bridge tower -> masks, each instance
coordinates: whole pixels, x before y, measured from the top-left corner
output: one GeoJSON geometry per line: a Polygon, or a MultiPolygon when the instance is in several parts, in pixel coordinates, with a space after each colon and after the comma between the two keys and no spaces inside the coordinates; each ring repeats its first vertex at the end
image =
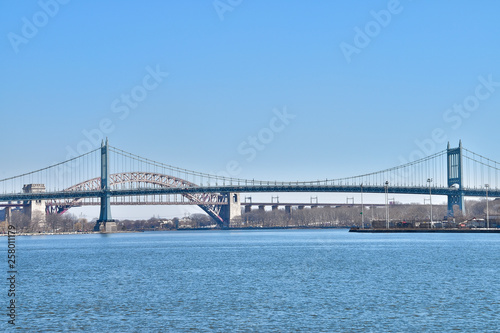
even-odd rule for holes
{"type": "MultiPolygon", "coordinates": [[[[24,202],[23,210],[30,220],[31,221],[37,221],[39,228],[44,228],[46,223],[46,207],[45,200],[40,200],[30,200],[24,202]]],[[[45,184],[27,184],[23,186],[23,193],[41,193],[45,192],[45,184]]]]}
{"type": "Polygon", "coordinates": [[[452,187],[452,186],[457,188],[457,194],[448,195],[448,216],[453,217],[453,208],[456,204],[462,212],[465,213],[464,208],[464,202],[463,185],[462,181],[463,177],[462,149],[462,144],[460,139],[459,148],[450,148],[450,144],[448,142],[447,153],[447,169],[448,187],[452,187]]]}
{"type": "Polygon", "coordinates": [[[103,193],[100,199],[100,215],[99,219],[94,227],[94,231],[99,231],[112,232],[117,230],[116,224],[111,215],[109,187],[109,154],[108,156],[109,149],[108,140],[107,137],[105,143],[103,140],[101,147],[101,190],[103,193]]]}
{"type": "Polygon", "coordinates": [[[237,217],[241,217],[241,208],[240,193],[226,192],[228,193],[222,193],[227,199],[228,205],[222,205],[220,213],[220,217],[221,217],[223,221],[223,226],[222,224],[223,229],[227,229],[232,219],[237,217]]]}
{"type": "Polygon", "coordinates": [[[11,220],[12,212],[11,207],[6,207],[5,210],[5,221],[8,223],[6,224],[11,224],[11,220]]]}

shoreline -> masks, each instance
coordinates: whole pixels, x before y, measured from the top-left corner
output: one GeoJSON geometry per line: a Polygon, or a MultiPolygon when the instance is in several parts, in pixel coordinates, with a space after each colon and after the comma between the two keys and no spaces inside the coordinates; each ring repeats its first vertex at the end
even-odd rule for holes
{"type": "MultiPolygon", "coordinates": [[[[40,236],[59,235],[74,235],[95,234],[101,234],[122,233],[132,233],[141,232],[139,231],[127,231],[107,232],[95,232],[91,231],[93,232],[50,232],[42,233],[44,232],[36,233],[19,233],[15,234],[16,237],[21,236],[40,236]]],[[[6,233],[0,233],[0,237],[4,236],[8,236],[8,234],[6,233]]]]}
{"type": "MultiPolygon", "coordinates": [[[[109,234],[130,233],[153,232],[166,232],[189,231],[231,231],[254,230],[277,230],[281,229],[296,230],[302,230],[309,229],[313,230],[326,229],[348,229],[351,227],[302,227],[295,226],[291,227],[259,227],[237,228],[219,229],[221,228],[194,228],[163,230],[140,230],[126,231],[104,232],[96,232],[92,231],[86,232],[67,232],[25,233],[19,233],[15,235],[16,237],[21,236],[34,236],[69,235],[77,235],[100,234],[109,234]]],[[[0,233],[0,237],[7,236],[7,233],[0,233]]]]}
{"type": "MultiPolygon", "coordinates": [[[[362,229],[355,227],[307,227],[291,226],[289,227],[241,227],[224,229],[216,228],[193,228],[164,230],[141,230],[127,231],[105,232],[96,232],[92,231],[84,232],[57,232],[35,233],[20,233],[15,236],[41,236],[64,235],[77,235],[100,234],[140,233],[143,232],[166,232],[189,231],[233,231],[256,230],[302,230],[341,229],[348,229],[349,232],[366,233],[500,233],[500,228],[475,228],[467,229],[463,228],[435,229],[403,228],[381,229],[362,229]]],[[[9,235],[6,233],[0,233],[0,237],[9,235]]]]}

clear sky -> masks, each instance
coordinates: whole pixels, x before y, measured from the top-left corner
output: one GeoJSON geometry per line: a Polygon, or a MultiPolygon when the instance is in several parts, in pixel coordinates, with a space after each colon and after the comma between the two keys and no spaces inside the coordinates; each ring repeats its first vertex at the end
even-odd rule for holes
{"type": "Polygon", "coordinates": [[[500,115],[500,26],[498,1],[347,1],[269,1],[259,0],[111,1],[0,1],[0,103],[3,141],[1,153],[0,178],[40,168],[65,159],[70,152],[96,146],[101,136],[108,136],[111,145],[148,158],[184,168],[213,173],[227,171],[228,162],[237,161],[239,167],[235,176],[252,179],[311,180],[357,175],[395,166],[420,155],[445,150],[447,140],[455,147],[460,138],[468,149],[500,161],[497,138],[500,115]]]}

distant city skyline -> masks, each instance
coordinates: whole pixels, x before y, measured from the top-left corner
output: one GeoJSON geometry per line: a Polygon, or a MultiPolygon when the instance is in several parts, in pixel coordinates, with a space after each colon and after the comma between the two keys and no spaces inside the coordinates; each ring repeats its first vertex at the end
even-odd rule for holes
{"type": "MultiPolygon", "coordinates": [[[[496,17],[500,4],[495,1],[439,3],[406,0],[309,3],[304,1],[277,2],[253,1],[160,2],[84,2],[53,0],[42,0],[34,2],[5,2],[0,5],[1,48],[3,56],[0,81],[3,143],[0,179],[63,161],[69,156],[97,148],[103,138],[108,137],[112,145],[150,159],[187,169],[251,179],[267,179],[280,181],[330,179],[357,175],[386,169],[446,149],[447,143],[456,148],[460,139],[465,147],[500,162],[500,153],[494,140],[500,118],[500,72],[498,64],[500,23],[496,17]]],[[[196,207],[113,207],[113,217],[181,216],[198,211],[196,207]]],[[[70,210],[75,214],[85,213],[89,219],[98,215],[98,207],[70,210]]],[[[346,195],[320,194],[320,201],[345,201],[346,195]]],[[[308,197],[279,194],[288,200],[307,201],[308,197]]],[[[374,195],[365,199],[383,202],[383,195],[374,195]]],[[[401,201],[415,201],[424,199],[401,196],[401,201]]],[[[263,199],[273,194],[259,194],[263,199]]]]}

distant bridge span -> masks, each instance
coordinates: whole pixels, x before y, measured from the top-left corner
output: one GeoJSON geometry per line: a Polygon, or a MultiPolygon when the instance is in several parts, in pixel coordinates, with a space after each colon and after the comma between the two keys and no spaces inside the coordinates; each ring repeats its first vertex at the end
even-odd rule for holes
{"type": "Polygon", "coordinates": [[[296,182],[259,181],[212,175],[179,168],[146,159],[109,146],[107,140],[100,148],[52,166],[13,177],[0,180],[0,202],[42,200],[50,200],[49,206],[64,209],[82,204],[86,199],[99,198],[101,212],[96,228],[111,221],[111,197],[150,197],[172,195],[179,195],[187,199],[189,203],[197,204],[223,227],[228,226],[234,208],[240,207],[239,193],[288,192],[363,193],[378,193],[428,195],[443,195],[448,197],[448,214],[453,216],[453,208],[456,204],[463,211],[463,200],[465,196],[487,197],[500,197],[500,164],[463,148],[461,142],[458,148],[450,148],[449,143],[447,149],[413,162],[380,171],[353,177],[320,181],[296,182]],[[110,168],[119,172],[110,174],[110,168]],[[110,165],[110,154],[114,157],[110,165]],[[35,184],[25,188],[24,184],[35,184]],[[464,177],[464,169],[469,171],[464,177]],[[21,187],[25,192],[19,193],[21,187]]]}
{"type": "MultiPolygon", "coordinates": [[[[156,173],[135,171],[133,172],[118,173],[109,175],[109,185],[111,189],[117,189],[121,186],[129,187],[138,186],[142,184],[150,185],[157,189],[169,189],[167,188],[182,189],[196,187],[197,185],[177,177],[156,173]]],[[[189,204],[197,205],[209,215],[220,223],[224,222],[220,215],[222,205],[227,204],[227,197],[218,193],[209,193],[201,192],[189,193],[184,191],[179,193],[189,201],[189,204]]],[[[100,191],[101,187],[101,177],[97,177],[92,179],[82,182],[64,190],[64,192],[75,193],[82,193],[100,191]]],[[[67,198],[49,198],[53,201],[47,203],[51,206],[55,206],[58,212],[64,211],[72,207],[84,205],[84,199],[87,197],[79,197],[75,196],[67,198]]],[[[111,204],[121,204],[117,203],[111,202],[111,204]]]]}

